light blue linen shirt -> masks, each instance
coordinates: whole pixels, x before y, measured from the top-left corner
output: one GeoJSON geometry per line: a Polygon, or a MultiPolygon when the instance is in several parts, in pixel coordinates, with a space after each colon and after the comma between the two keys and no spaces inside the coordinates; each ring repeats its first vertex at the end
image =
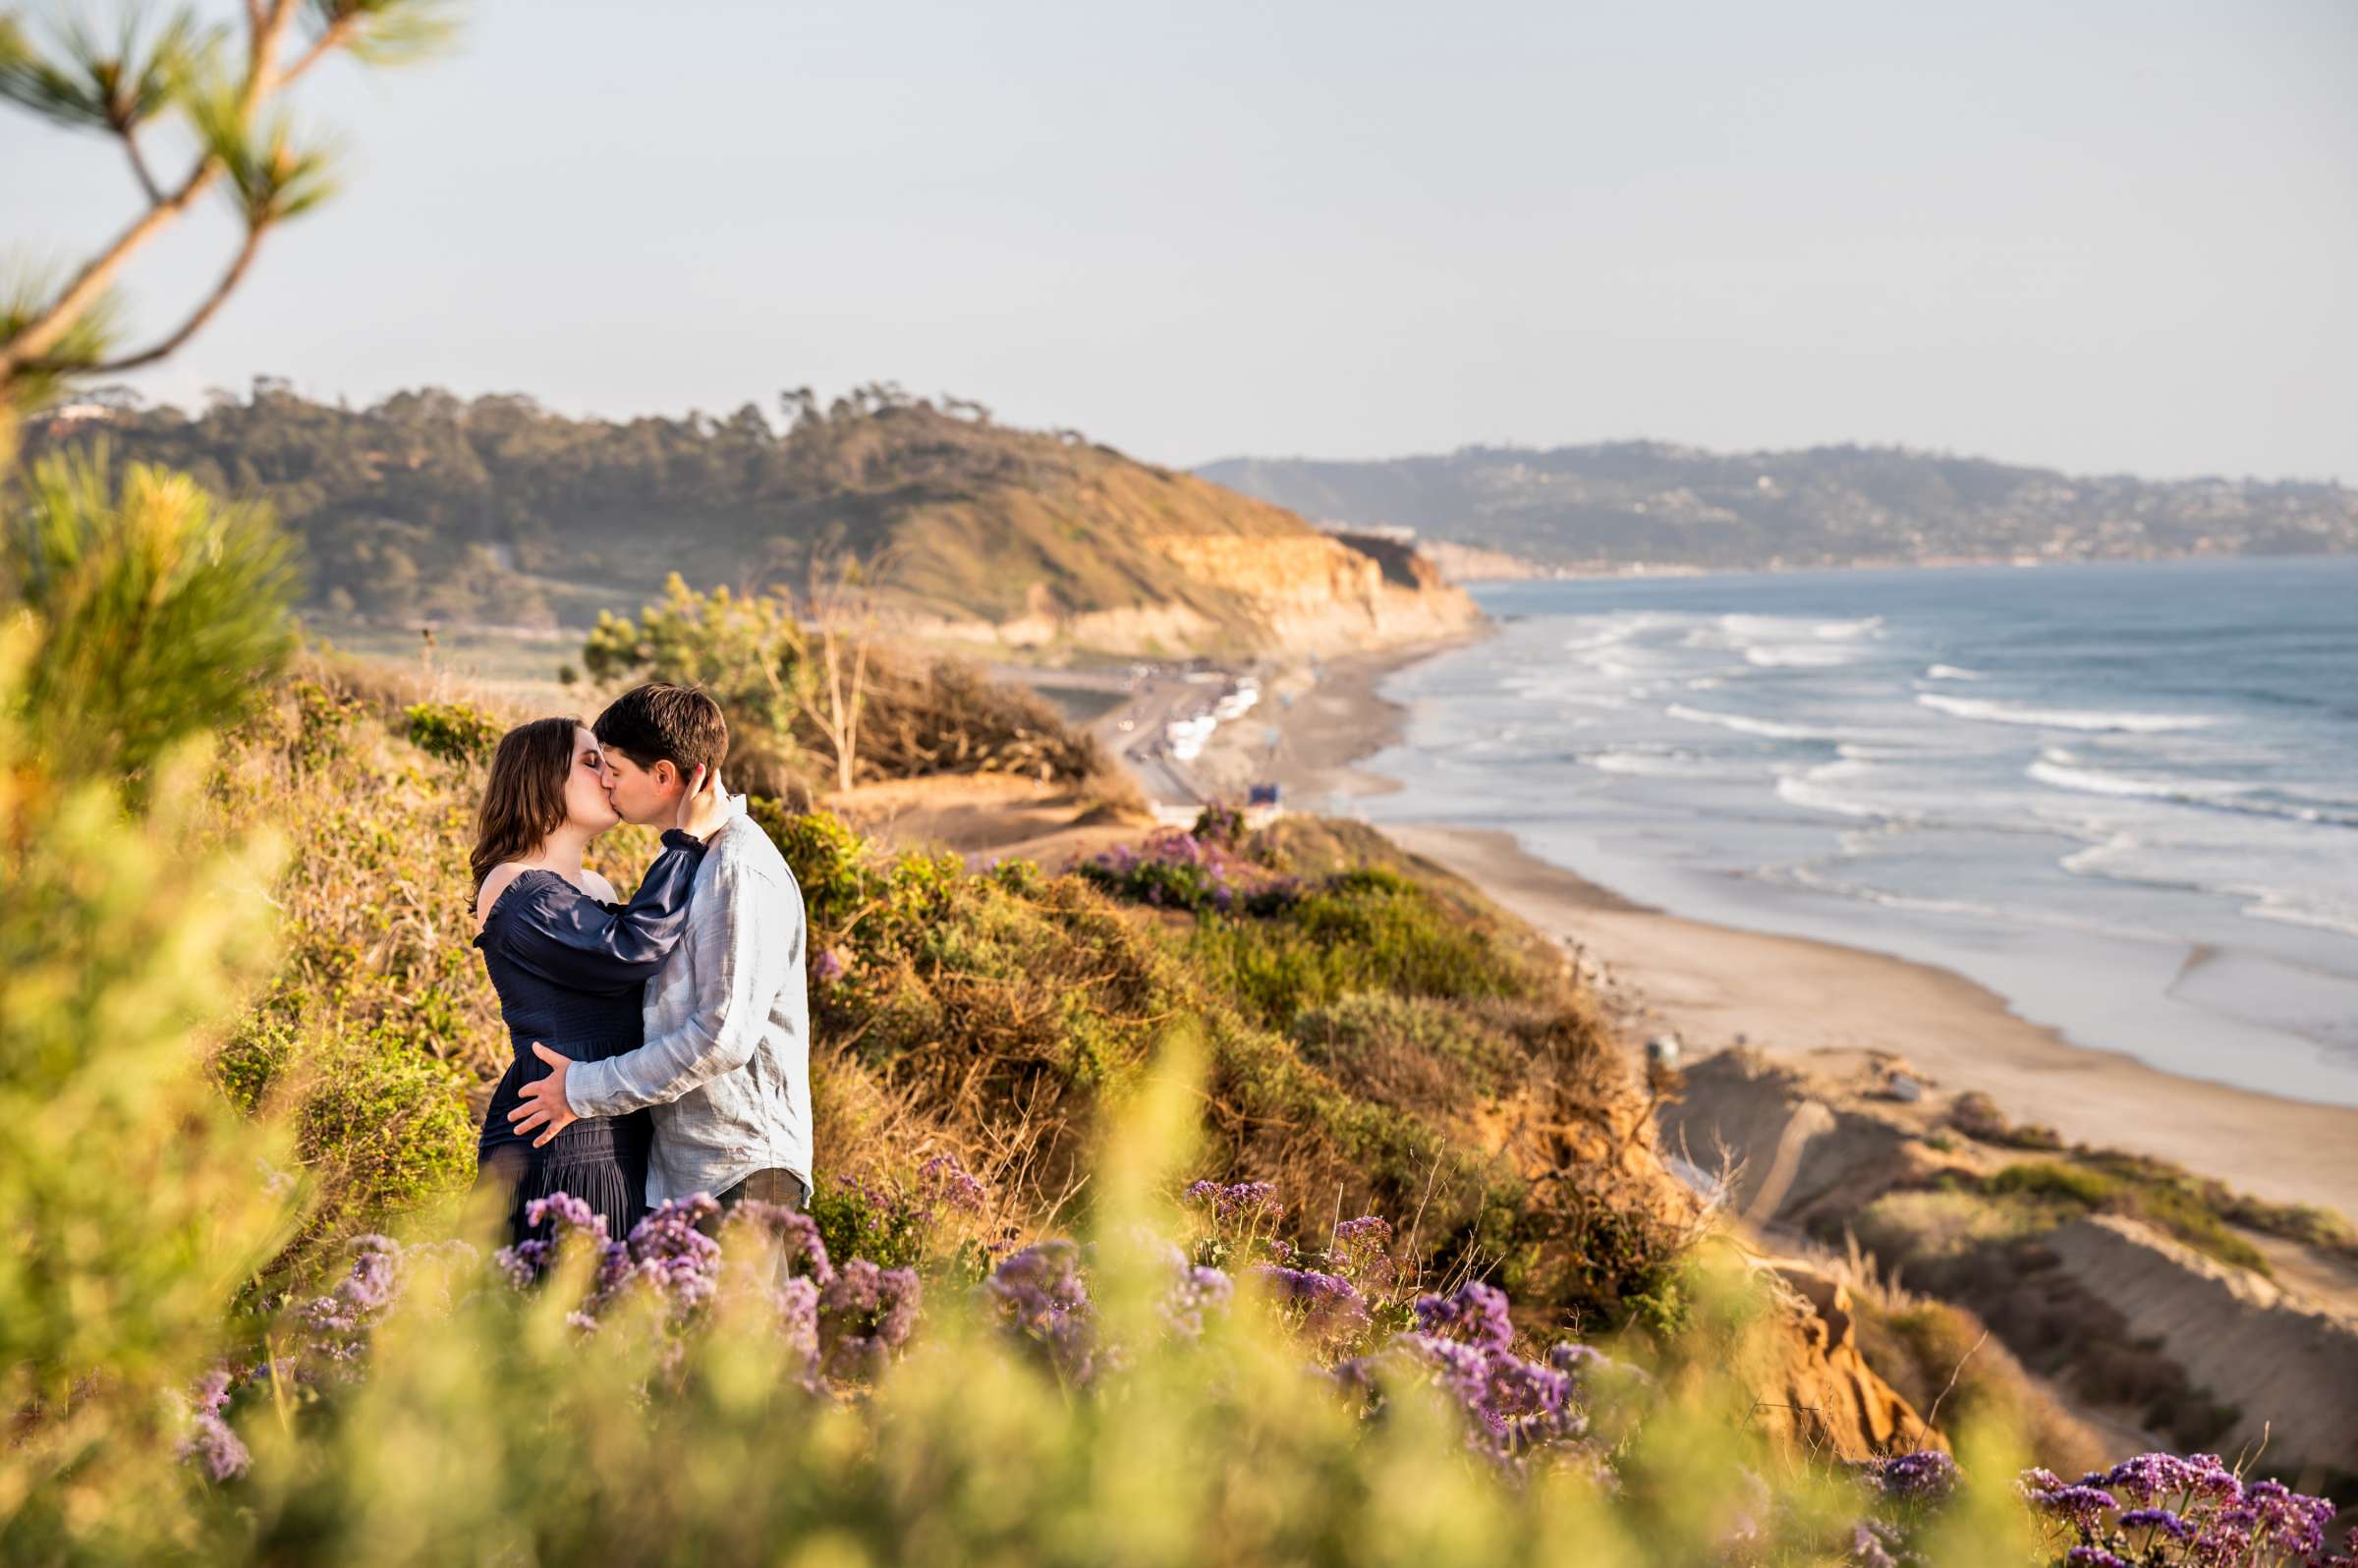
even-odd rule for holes
{"type": "Polygon", "coordinates": [[[730,817],[713,835],[693,881],[686,933],[646,986],[645,1043],[633,1051],[568,1068],[567,1099],[576,1116],[619,1115],[650,1108],[654,1129],[646,1198],[652,1204],[701,1193],[718,1194],[763,1168],[791,1171],[813,1190],[813,1149],[806,962],[807,924],[799,885],[768,835],[745,813],[743,797],[732,797],[730,817]]]}

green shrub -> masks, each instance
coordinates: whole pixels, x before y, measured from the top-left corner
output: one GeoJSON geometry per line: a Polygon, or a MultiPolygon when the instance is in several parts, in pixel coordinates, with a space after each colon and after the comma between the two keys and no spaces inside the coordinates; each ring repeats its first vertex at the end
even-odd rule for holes
{"type": "Polygon", "coordinates": [[[870,854],[864,840],[838,817],[822,810],[795,813],[774,798],[755,797],[748,802],[749,814],[771,837],[796,878],[814,933],[839,930],[881,893],[880,878],[869,864],[870,854]]]}
{"type": "Polygon", "coordinates": [[[1387,991],[1404,995],[1460,998],[1531,995],[1532,978],[1522,963],[1413,881],[1384,868],[1365,868],[1340,873],[1266,919],[1206,919],[1197,924],[1189,953],[1212,982],[1236,996],[1250,1014],[1272,1029],[1289,1029],[1297,1015],[1356,991],[1387,991]]]}
{"type": "Polygon", "coordinates": [[[2099,1207],[2120,1196],[2119,1184],[2101,1173],[2056,1161],[2021,1162],[2003,1168],[1989,1179],[1988,1190],[1998,1193],[2015,1193],[2064,1200],[2089,1208],[2099,1207]]]}
{"type": "Polygon", "coordinates": [[[0,610],[12,605],[33,612],[38,646],[9,699],[23,721],[19,756],[40,756],[67,776],[135,780],[178,740],[230,723],[249,710],[293,650],[296,636],[287,605],[296,585],[290,547],[263,506],[222,503],[186,476],[133,464],[115,484],[103,449],[39,461],[0,541],[0,610]]]}
{"type": "Polygon", "coordinates": [[[1990,1179],[1987,1190],[2003,1194],[2023,1194],[2066,1202],[2090,1209],[2102,1208],[2133,1216],[2222,1261],[2268,1275],[2272,1270],[2264,1256],[2246,1239],[2236,1233],[2199,1188],[2141,1169],[2133,1155],[2114,1158],[2112,1172],[2049,1160],[2008,1165],[1990,1179]]]}
{"type": "Polygon", "coordinates": [[[428,755],[453,765],[465,767],[487,761],[505,730],[497,720],[467,703],[455,701],[424,701],[410,705],[405,711],[409,741],[428,755]]]}

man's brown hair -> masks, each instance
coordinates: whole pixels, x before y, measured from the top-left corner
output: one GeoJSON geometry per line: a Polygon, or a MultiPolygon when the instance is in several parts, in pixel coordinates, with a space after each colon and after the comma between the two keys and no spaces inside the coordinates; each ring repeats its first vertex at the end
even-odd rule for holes
{"type": "Polygon", "coordinates": [[[726,758],[729,743],[727,724],[718,704],[700,688],[648,682],[622,694],[599,714],[592,728],[602,748],[623,754],[642,768],[651,769],[658,760],[670,760],[684,782],[693,780],[696,766],[715,773],[726,758]]]}

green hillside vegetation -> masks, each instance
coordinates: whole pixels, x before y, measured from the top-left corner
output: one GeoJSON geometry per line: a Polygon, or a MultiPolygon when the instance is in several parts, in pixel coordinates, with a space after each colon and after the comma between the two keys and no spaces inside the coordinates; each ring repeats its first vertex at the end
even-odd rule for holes
{"type": "Polygon", "coordinates": [[[1406,527],[1433,538],[1494,548],[1543,564],[1604,566],[1650,563],[1728,570],[1859,563],[1905,564],[1930,558],[2132,559],[2173,555],[2324,553],[2358,549],[2358,493],[2337,483],[2212,478],[2161,481],[2119,476],[2090,476],[1901,448],[1847,445],[1779,452],[1720,453],[1657,442],[1635,441],[1549,449],[1468,447],[1448,455],[1356,462],[1242,457],[1206,465],[1203,475],[1322,522],[1406,527]]]}
{"type": "Polygon", "coordinates": [[[248,399],[220,398],[199,415],[128,406],[74,421],[34,421],[28,448],[102,443],[113,460],[170,465],[224,495],[268,500],[303,546],[309,609],[341,615],[510,626],[589,626],[599,610],[658,596],[669,574],[744,591],[808,584],[814,551],[876,560],[888,602],[907,610],[960,620],[1164,605],[1188,606],[1221,628],[1243,628],[1238,601],[1190,578],[1149,542],[1159,535],[1281,537],[1308,533],[1300,519],[1189,475],[1135,462],[1071,432],[1038,433],[998,425],[975,403],[916,398],[888,386],[863,387],[823,407],[806,391],[784,398],[785,432],[751,404],[724,419],[570,420],[519,395],[465,400],[436,389],[401,393],[361,411],[309,401],[263,377],[248,399]]]}
{"type": "MultiPolygon", "coordinates": [[[[1302,823],[1254,844],[1251,852],[1307,878],[1305,894],[1283,913],[1177,924],[1021,860],[979,874],[948,859],[876,853],[833,818],[758,800],[754,810],[795,866],[829,975],[814,985],[815,1085],[830,1186],[913,1169],[924,1151],[952,1148],[1009,1204],[1007,1218],[1029,1233],[1071,1198],[1103,1095],[1136,1079],[1175,1018],[1198,1020],[1209,1054],[1213,1167],[1236,1179],[1271,1180],[1305,1223],[1333,1206],[1422,1215],[1423,1260],[1439,1272],[1479,1269],[1593,1321],[1676,1312],[1678,1255],[1693,1213],[1658,1191],[1578,1169],[1561,1123],[1635,1130],[1640,1104],[1559,958],[1466,888],[1381,867],[1397,855],[1361,827],[1302,823]],[[1484,1073],[1376,1074],[1336,1042],[1352,1034],[1387,1036],[1393,1055],[1427,1048],[1480,1057],[1484,1073]],[[1536,1192],[1535,1170],[1581,1189],[1589,1214],[1536,1192]]],[[[212,1056],[212,1072],[239,1107],[284,1109],[320,1195],[310,1234],[319,1239],[444,1204],[471,1182],[476,1116],[509,1052],[486,978],[466,941],[466,829],[488,739],[505,726],[463,700],[418,701],[406,676],[313,665],[263,702],[234,736],[208,792],[222,836],[267,812],[304,848],[274,885],[284,950],[272,980],[212,1056]]],[[[595,845],[599,866],[626,887],[651,846],[628,828],[595,845]]]]}
{"type": "MultiPolygon", "coordinates": [[[[12,1561],[575,1559],[864,1561],[1780,1562],[1836,1560],[1866,1517],[1936,1563],[2049,1562],[2002,1443],[1967,1450],[1964,1488],[1944,1455],[1907,1454],[1857,1472],[1827,1457],[1802,1410],[1764,1400],[1809,1342],[1757,1274],[1712,1268],[1701,1204],[1652,1158],[1652,1107],[1560,954],[1537,933],[1358,825],[1299,819],[1258,834],[1221,812],[1077,873],[878,850],[830,815],[755,803],[804,887],[812,930],[818,1189],[811,1212],[725,1230],[718,1260],[675,1217],[617,1257],[562,1248],[535,1290],[439,1239],[469,1228],[472,1129],[507,1047],[468,936],[463,852],[486,745],[516,716],[442,679],[290,654],[283,603],[218,588],[268,574],[276,542],[166,486],[143,512],[90,486],[44,520],[59,571],[36,587],[16,556],[0,658],[0,841],[14,897],[0,905],[0,1099],[21,1137],[0,1163],[0,1368],[13,1427],[0,1466],[0,1552],[12,1561]],[[149,640],[204,605],[234,663],[172,662],[149,640]],[[26,680],[65,645],[100,651],[79,668],[149,668],[157,689],[26,680]],[[132,713],[161,713],[131,756],[92,750],[132,713]]],[[[644,831],[602,838],[598,868],[627,886],[652,848],[644,831]]],[[[1954,1338],[1925,1333],[1904,1375],[1933,1388],[1954,1338]]],[[[1978,1372],[1975,1408],[2022,1404],[1978,1372]]]]}

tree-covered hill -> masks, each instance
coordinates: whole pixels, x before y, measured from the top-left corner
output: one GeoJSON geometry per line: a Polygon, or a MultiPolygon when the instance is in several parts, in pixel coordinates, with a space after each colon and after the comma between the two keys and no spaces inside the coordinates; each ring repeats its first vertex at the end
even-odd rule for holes
{"type": "Polygon", "coordinates": [[[1267,613],[1238,592],[1236,541],[1286,541],[1285,549],[1357,558],[1288,513],[1188,475],[1135,462],[1070,431],[1031,432],[999,426],[979,404],[917,399],[889,386],[862,387],[824,407],[806,390],[785,394],[783,431],[752,404],[727,417],[573,420],[517,395],[463,399],[435,388],[401,393],[364,410],[309,401],[268,377],[244,399],[220,396],[199,416],[100,401],[34,424],[33,446],[103,441],[116,461],[145,461],[188,472],[225,495],[267,498],[303,543],[309,608],[385,620],[424,618],[498,626],[579,626],[659,595],[667,575],[744,589],[806,585],[813,550],[878,561],[890,603],[924,618],[998,624],[1141,610],[1186,619],[1198,644],[1266,634],[1267,613]]]}
{"type": "Polygon", "coordinates": [[[1542,564],[1606,566],[1646,563],[1724,569],[2009,558],[2130,559],[2201,554],[2328,553],[2358,549],[2358,492],[2338,483],[2211,478],[2160,481],[2122,476],[2089,476],[1903,449],[1844,445],[1786,452],[1722,454],[1654,441],[1547,449],[1469,447],[1450,454],[1366,462],[1235,458],[1205,466],[1203,476],[1319,520],[1412,528],[1425,536],[1508,551],[1542,564]]]}

